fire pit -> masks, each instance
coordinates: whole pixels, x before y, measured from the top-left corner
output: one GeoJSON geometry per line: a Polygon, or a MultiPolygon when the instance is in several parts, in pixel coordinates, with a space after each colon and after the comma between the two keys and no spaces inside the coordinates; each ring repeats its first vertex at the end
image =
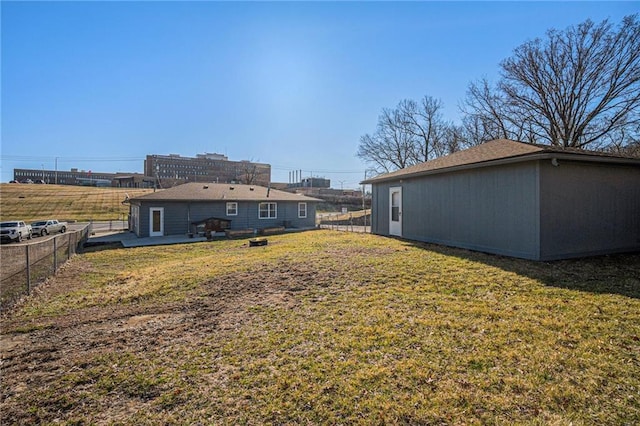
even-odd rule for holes
{"type": "Polygon", "coordinates": [[[251,247],[260,246],[264,246],[268,244],[268,240],[265,238],[254,238],[249,240],[249,246],[251,247]]]}

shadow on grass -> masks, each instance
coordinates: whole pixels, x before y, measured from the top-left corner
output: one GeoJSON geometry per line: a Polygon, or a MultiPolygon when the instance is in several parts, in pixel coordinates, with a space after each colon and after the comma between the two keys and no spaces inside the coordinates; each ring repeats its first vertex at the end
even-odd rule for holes
{"type": "Polygon", "coordinates": [[[481,263],[537,280],[548,286],[601,294],[616,294],[633,298],[640,299],[640,252],[625,254],[618,254],[544,262],[533,261],[472,251],[464,249],[406,240],[401,240],[407,245],[466,260],[481,263]]]}
{"type": "Polygon", "coordinates": [[[120,249],[124,247],[121,242],[102,242],[100,243],[85,243],[82,250],[82,253],[96,252],[115,249],[120,249]]]}

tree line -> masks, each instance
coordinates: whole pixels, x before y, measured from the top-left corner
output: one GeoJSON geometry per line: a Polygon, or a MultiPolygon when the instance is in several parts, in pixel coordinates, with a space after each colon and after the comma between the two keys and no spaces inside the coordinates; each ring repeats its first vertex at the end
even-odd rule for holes
{"type": "Polygon", "coordinates": [[[395,108],[383,108],[374,131],[360,137],[357,155],[379,174],[403,168],[495,139],[503,138],[564,148],[602,151],[640,157],[640,25],[637,14],[625,17],[617,27],[607,20],[597,23],[589,20],[561,31],[553,29],[547,31],[545,37],[526,42],[515,49],[513,55],[500,63],[500,78],[494,83],[482,78],[469,84],[465,98],[460,105],[461,121],[457,124],[442,118],[442,100],[426,95],[418,100],[404,99],[395,108]]]}

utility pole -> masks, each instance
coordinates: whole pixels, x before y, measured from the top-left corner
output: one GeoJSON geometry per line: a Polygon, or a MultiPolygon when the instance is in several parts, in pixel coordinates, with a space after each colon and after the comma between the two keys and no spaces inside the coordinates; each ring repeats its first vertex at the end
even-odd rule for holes
{"type": "Polygon", "coordinates": [[[58,180],[57,165],[58,157],[55,157],[55,182],[56,186],[58,184],[58,180]]]}
{"type": "Polygon", "coordinates": [[[156,188],[156,187],[161,189],[162,188],[159,175],[159,165],[156,159],[155,166],[155,175],[157,183],[154,187],[154,193],[156,188]]]}
{"type": "MultiPolygon", "coordinates": [[[[367,222],[366,219],[366,213],[365,194],[365,185],[363,182],[362,189],[362,199],[364,227],[364,232],[366,233],[367,222]]],[[[365,169],[364,176],[364,180],[366,181],[367,176],[367,172],[365,169]]]]}

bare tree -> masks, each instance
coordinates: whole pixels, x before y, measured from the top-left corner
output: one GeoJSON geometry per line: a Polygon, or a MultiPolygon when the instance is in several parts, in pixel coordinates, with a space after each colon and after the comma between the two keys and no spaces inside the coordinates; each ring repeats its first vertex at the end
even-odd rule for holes
{"type": "Polygon", "coordinates": [[[613,154],[635,157],[640,157],[640,123],[638,123],[635,128],[629,133],[626,128],[619,129],[613,132],[608,133],[604,138],[605,139],[604,143],[606,146],[605,150],[613,154]]]}
{"type": "Polygon", "coordinates": [[[403,168],[447,154],[459,149],[459,140],[451,141],[450,138],[457,137],[457,133],[452,130],[452,125],[444,120],[441,113],[443,105],[440,100],[425,95],[419,102],[409,99],[403,100],[393,109],[384,109],[378,119],[376,131],[372,134],[367,134],[361,137],[357,155],[379,172],[388,172],[403,168]]]}
{"type": "Polygon", "coordinates": [[[484,120],[482,116],[473,114],[463,116],[461,125],[457,129],[461,145],[465,148],[479,145],[483,143],[500,137],[494,130],[494,129],[487,120],[484,120]]]}
{"type": "Polygon", "coordinates": [[[640,25],[635,15],[625,17],[617,30],[606,20],[597,25],[589,20],[561,31],[549,30],[545,38],[527,42],[515,49],[514,55],[501,63],[502,77],[494,89],[486,80],[470,84],[463,112],[482,123],[482,130],[493,138],[502,137],[566,147],[602,149],[607,142],[607,135],[636,133],[640,119],[640,25]]]}
{"type": "Polygon", "coordinates": [[[535,142],[537,137],[532,133],[531,127],[522,116],[526,116],[521,107],[509,101],[499,87],[493,87],[486,78],[470,83],[465,102],[460,108],[463,115],[462,123],[471,146],[495,139],[508,139],[531,142],[535,142]]]}
{"type": "Polygon", "coordinates": [[[466,148],[473,146],[473,145],[467,142],[467,137],[465,128],[461,125],[456,125],[449,123],[445,129],[444,144],[442,144],[442,148],[440,156],[447,155],[466,148]]]}
{"type": "Polygon", "coordinates": [[[404,100],[399,103],[397,108],[402,124],[403,129],[412,136],[414,145],[413,156],[413,161],[417,163],[426,161],[441,155],[446,144],[445,140],[449,124],[443,120],[441,112],[443,105],[442,101],[429,96],[424,96],[419,103],[413,100],[404,100]]]}
{"type": "Polygon", "coordinates": [[[240,165],[235,168],[235,180],[240,183],[248,185],[252,185],[257,183],[260,179],[261,175],[263,172],[254,161],[252,157],[250,160],[245,160],[241,161],[240,165]]]}
{"type": "Polygon", "coordinates": [[[461,110],[465,116],[466,123],[465,126],[471,132],[472,138],[480,143],[490,140],[503,138],[510,139],[519,139],[518,129],[519,125],[511,122],[509,112],[506,101],[499,93],[497,89],[492,88],[488,80],[484,78],[469,84],[465,104],[461,105],[461,110]]]}
{"type": "Polygon", "coordinates": [[[357,156],[371,164],[373,169],[379,173],[388,172],[406,167],[415,163],[413,159],[414,157],[414,145],[412,136],[405,131],[398,110],[383,109],[382,113],[378,119],[378,124],[376,130],[373,134],[366,134],[361,136],[357,156]]]}

